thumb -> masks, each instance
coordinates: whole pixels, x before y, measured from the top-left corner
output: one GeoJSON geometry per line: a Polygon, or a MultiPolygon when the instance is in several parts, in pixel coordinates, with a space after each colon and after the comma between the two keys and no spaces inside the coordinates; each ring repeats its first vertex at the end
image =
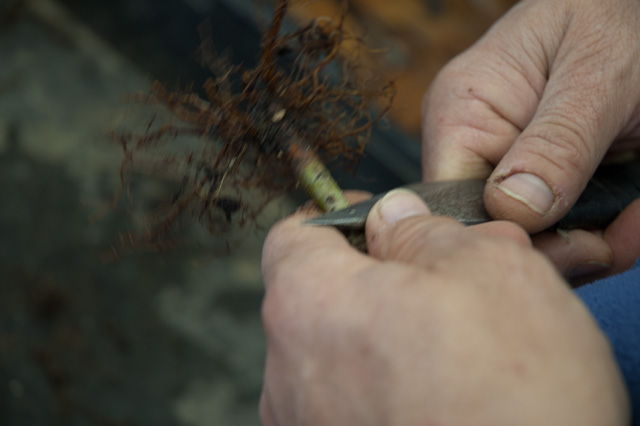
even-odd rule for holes
{"type": "Polygon", "coordinates": [[[627,126],[634,113],[637,93],[630,79],[636,68],[635,61],[625,60],[611,61],[610,57],[626,57],[615,49],[615,39],[596,40],[585,50],[584,32],[569,29],[564,40],[550,66],[549,78],[537,109],[530,122],[497,165],[485,190],[485,202],[488,211],[493,218],[513,220],[532,233],[547,228],[565,215],[578,198],[613,141],[627,126]]]}
{"type": "Polygon", "coordinates": [[[381,200],[376,203],[367,218],[365,232],[367,240],[367,248],[370,255],[381,260],[395,260],[412,263],[421,261],[415,258],[423,252],[429,251],[427,247],[433,238],[429,234],[440,226],[440,231],[450,232],[462,225],[448,218],[432,216],[430,211],[424,201],[411,191],[404,189],[396,189],[386,194],[381,200]]]}
{"type": "Polygon", "coordinates": [[[530,240],[524,230],[513,223],[496,221],[471,227],[467,227],[451,218],[431,215],[429,208],[417,194],[405,189],[398,189],[388,193],[374,205],[366,221],[366,229],[367,247],[370,255],[381,260],[392,260],[425,266],[438,258],[454,254],[460,254],[460,250],[473,249],[473,242],[497,237],[502,241],[509,240],[524,246],[530,246],[530,240]]]}

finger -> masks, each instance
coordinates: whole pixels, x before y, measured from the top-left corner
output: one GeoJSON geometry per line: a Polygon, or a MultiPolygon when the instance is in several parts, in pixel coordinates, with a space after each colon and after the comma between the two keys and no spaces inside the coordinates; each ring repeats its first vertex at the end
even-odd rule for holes
{"type": "MultiPolygon", "coordinates": [[[[564,216],[577,199],[616,136],[628,126],[636,108],[639,93],[633,80],[640,67],[638,62],[639,52],[631,54],[627,51],[629,47],[624,41],[630,38],[629,30],[636,25],[623,21],[615,12],[615,20],[607,21],[607,17],[583,14],[578,11],[574,19],[569,21],[561,44],[549,64],[549,79],[535,115],[496,168],[485,191],[486,208],[493,217],[514,220],[531,232],[536,232],[546,228],[564,216]],[[594,27],[610,26],[612,31],[603,32],[594,27]]],[[[632,19],[638,19],[637,5],[633,5],[632,19]]]]}
{"type": "Polygon", "coordinates": [[[596,231],[574,230],[560,233],[552,232],[545,232],[534,236],[534,246],[546,254],[559,271],[571,282],[575,285],[583,284],[610,275],[622,272],[630,268],[640,256],[640,202],[639,199],[626,208],[605,231],[596,231]]]}
{"type": "Polygon", "coordinates": [[[343,234],[335,228],[306,225],[302,223],[314,213],[303,210],[280,222],[271,229],[264,243],[262,262],[263,279],[265,287],[265,295],[262,306],[262,320],[270,351],[277,347],[289,345],[293,342],[311,344],[308,329],[311,325],[327,317],[327,309],[337,310],[336,300],[342,300],[345,293],[351,294],[356,275],[375,261],[351,246],[343,234]]]}
{"type": "Polygon", "coordinates": [[[492,221],[472,226],[468,228],[470,231],[489,236],[495,236],[505,238],[524,246],[532,246],[532,241],[528,233],[521,227],[513,222],[503,221],[492,221]]]}
{"type": "MultiPolygon", "coordinates": [[[[364,257],[350,246],[344,235],[335,228],[329,227],[305,225],[306,220],[319,214],[318,210],[312,207],[301,209],[293,215],[277,223],[270,231],[264,243],[262,261],[262,269],[265,285],[277,281],[276,273],[289,267],[293,268],[291,272],[302,270],[314,263],[317,268],[317,259],[342,265],[349,262],[353,257],[358,258],[364,257]]],[[[351,204],[369,198],[370,194],[361,191],[345,193],[351,204]]]]}
{"type": "Polygon", "coordinates": [[[442,70],[432,84],[423,104],[422,145],[422,160],[423,176],[426,181],[487,178],[524,127],[527,120],[518,116],[525,117],[532,114],[531,99],[537,100],[534,93],[526,93],[516,97],[514,87],[522,84],[520,74],[515,71],[509,81],[505,82],[502,75],[482,71],[497,59],[494,52],[487,52],[488,57],[481,59],[477,57],[479,52],[473,51],[455,59],[442,70]],[[471,75],[471,70],[477,72],[471,75]]]}
{"type": "Polygon", "coordinates": [[[609,269],[613,260],[612,250],[604,239],[601,232],[593,232],[582,230],[573,230],[560,232],[545,232],[534,236],[534,246],[547,255],[547,256],[563,276],[571,281],[582,281],[609,269]]]}
{"type": "Polygon", "coordinates": [[[611,273],[618,273],[626,270],[632,266],[636,259],[640,258],[640,199],[635,201],[624,210],[604,232],[604,239],[611,248],[613,262],[611,268],[611,273]]]}
{"type": "Polygon", "coordinates": [[[523,229],[512,223],[501,222],[468,228],[450,218],[439,216],[432,216],[426,204],[415,194],[410,191],[401,189],[389,193],[374,206],[367,219],[366,232],[368,250],[373,257],[384,260],[394,260],[427,266],[428,262],[438,257],[453,253],[463,249],[469,249],[469,244],[481,235],[486,236],[499,237],[503,240],[511,240],[526,246],[530,245],[528,236],[523,229]]]}
{"type": "Polygon", "coordinates": [[[432,84],[423,102],[423,170],[425,180],[436,180],[486,178],[511,146],[534,115],[546,83],[546,52],[554,48],[554,40],[561,37],[564,17],[555,4],[539,5],[535,2],[522,2],[501,19],[478,43],[452,61],[441,71],[432,84]],[[546,24],[539,28],[532,28],[530,22],[532,15],[537,17],[546,24]]]}
{"type": "MultiPolygon", "coordinates": [[[[410,261],[414,259],[405,253],[411,254],[418,251],[414,245],[427,241],[411,238],[410,227],[400,228],[393,226],[397,223],[410,218],[429,218],[435,220],[439,219],[432,216],[430,210],[421,198],[410,190],[402,189],[396,189],[388,193],[374,205],[367,218],[365,226],[365,232],[367,243],[367,249],[370,255],[379,259],[393,259],[410,261]],[[390,238],[389,228],[393,228],[390,238]]],[[[450,225],[453,221],[446,220],[450,225]]]]}

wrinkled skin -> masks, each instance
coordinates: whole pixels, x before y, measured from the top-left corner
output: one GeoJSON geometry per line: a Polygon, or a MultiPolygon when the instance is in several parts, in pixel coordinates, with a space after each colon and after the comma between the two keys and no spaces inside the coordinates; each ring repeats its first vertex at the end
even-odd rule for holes
{"type": "Polygon", "coordinates": [[[611,349],[593,319],[546,258],[533,248],[525,231],[510,222],[495,222],[468,228],[448,218],[430,216],[425,205],[414,195],[395,195],[373,210],[366,226],[370,256],[357,252],[337,230],[300,225],[307,215],[303,212],[276,225],[265,242],[263,269],[266,291],[262,314],[268,343],[261,413],[264,426],[301,425],[398,425],[507,426],[520,425],[623,425],[629,423],[628,400],[611,349]],[[388,222],[384,220],[380,210],[385,210],[388,222]]]}
{"type": "MultiPolygon", "coordinates": [[[[636,42],[640,29],[640,3],[636,0],[616,0],[604,2],[595,0],[531,0],[521,2],[491,28],[489,32],[471,48],[456,58],[440,72],[424,100],[423,141],[423,167],[425,180],[489,178],[484,200],[489,212],[494,218],[514,220],[532,233],[544,229],[566,214],[607,152],[640,147],[640,87],[636,80],[640,74],[640,45],[636,42]],[[510,185],[504,178],[527,173],[541,179],[527,185],[526,202],[509,196],[510,185]],[[546,183],[549,193],[539,187],[539,183],[546,183]]],[[[626,270],[640,254],[640,203],[636,202],[608,229],[595,232],[573,231],[567,236],[547,234],[534,240],[537,247],[546,251],[564,276],[593,278],[626,270]]]]}
{"type": "Polygon", "coordinates": [[[572,231],[567,238],[554,234],[530,235],[556,221],[569,209],[607,151],[638,147],[640,86],[635,81],[640,69],[640,4],[635,0],[525,0],[504,17],[478,43],[449,64],[436,79],[424,101],[424,168],[426,180],[489,178],[484,202],[497,221],[469,228],[445,218],[431,216],[425,204],[405,191],[384,198],[371,212],[366,228],[369,256],[354,250],[337,230],[302,225],[309,212],[301,212],[275,226],[264,243],[263,266],[266,293],[262,312],[268,348],[260,415],[265,426],[304,425],[488,425],[624,425],[630,422],[628,397],[607,340],[562,276],[590,276],[624,271],[640,253],[640,201],[631,205],[605,231],[572,231]]]}

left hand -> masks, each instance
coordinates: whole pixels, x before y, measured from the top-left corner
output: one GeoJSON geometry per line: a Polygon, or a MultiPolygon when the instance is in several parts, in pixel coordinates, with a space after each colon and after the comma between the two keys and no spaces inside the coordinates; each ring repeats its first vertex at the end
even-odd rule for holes
{"type": "MultiPolygon", "coordinates": [[[[640,28],[640,3],[636,0],[522,0],[504,16],[473,46],[449,63],[433,82],[424,103],[423,150],[423,168],[426,180],[489,178],[485,193],[485,205],[493,218],[512,220],[531,232],[537,232],[558,221],[573,205],[607,151],[640,147],[640,88],[636,77],[640,71],[640,45],[636,42],[640,28]]],[[[568,239],[549,234],[534,240],[537,246],[545,251],[565,277],[575,277],[600,269],[603,274],[617,273],[631,266],[640,253],[640,204],[636,203],[625,211],[611,227],[598,233],[573,231],[568,239]]]]}

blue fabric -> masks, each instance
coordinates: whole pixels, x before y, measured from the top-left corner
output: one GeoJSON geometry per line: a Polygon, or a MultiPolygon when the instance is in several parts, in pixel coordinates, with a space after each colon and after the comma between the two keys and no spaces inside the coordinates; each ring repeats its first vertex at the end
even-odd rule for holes
{"type": "Polygon", "coordinates": [[[631,398],[633,414],[633,426],[640,426],[640,258],[632,269],[624,273],[597,281],[577,289],[576,292],[588,307],[611,342],[616,358],[624,376],[631,398]]]}

